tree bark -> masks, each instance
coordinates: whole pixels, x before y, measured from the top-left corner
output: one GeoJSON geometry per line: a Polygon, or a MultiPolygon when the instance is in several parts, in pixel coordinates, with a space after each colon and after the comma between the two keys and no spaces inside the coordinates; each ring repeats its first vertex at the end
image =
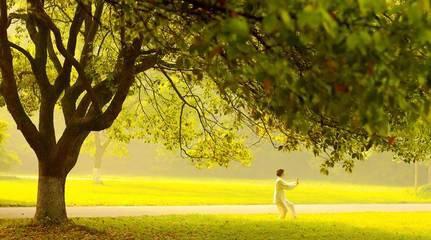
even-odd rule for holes
{"type": "Polygon", "coordinates": [[[53,174],[48,174],[53,171],[51,171],[50,166],[43,163],[39,162],[39,173],[38,186],[37,199],[36,212],[33,220],[37,223],[62,223],[67,221],[66,207],[65,200],[65,187],[66,175],[63,170],[59,173],[53,174]]]}
{"type": "Polygon", "coordinates": [[[37,200],[36,213],[33,219],[38,223],[62,223],[67,221],[66,207],[65,202],[65,183],[66,177],[57,177],[39,176],[38,187],[37,200]]]}
{"type": "Polygon", "coordinates": [[[63,223],[67,221],[65,198],[65,186],[66,178],[71,169],[75,166],[83,141],[88,136],[88,132],[83,132],[72,130],[66,128],[65,132],[58,143],[50,149],[48,149],[48,154],[44,157],[39,159],[39,175],[36,213],[33,220],[37,223],[48,224],[56,224],[63,223]]]}

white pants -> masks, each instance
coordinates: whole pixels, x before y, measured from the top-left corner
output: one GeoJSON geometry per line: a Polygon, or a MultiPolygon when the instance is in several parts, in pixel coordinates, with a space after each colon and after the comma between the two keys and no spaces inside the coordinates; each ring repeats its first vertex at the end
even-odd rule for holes
{"type": "Polygon", "coordinates": [[[292,218],[296,218],[296,214],[294,204],[288,201],[280,201],[276,203],[276,205],[279,211],[280,215],[280,219],[285,219],[287,212],[289,212],[292,218]]]}

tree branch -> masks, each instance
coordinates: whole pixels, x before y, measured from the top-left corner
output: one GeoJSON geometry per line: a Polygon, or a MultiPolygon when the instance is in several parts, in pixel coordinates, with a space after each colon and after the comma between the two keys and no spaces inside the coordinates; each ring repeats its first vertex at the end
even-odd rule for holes
{"type": "MultiPolygon", "coordinates": [[[[55,38],[55,42],[58,50],[63,56],[67,62],[71,64],[77,71],[80,77],[83,81],[85,90],[88,92],[97,111],[101,112],[101,110],[96,97],[92,88],[90,79],[87,77],[83,67],[80,64],[75,58],[74,53],[68,52],[70,51],[64,47],[62,39],[61,32],[53,22],[51,18],[47,15],[43,8],[38,4],[38,1],[34,0],[30,0],[32,8],[29,10],[53,32],[55,38]]],[[[83,11],[79,4],[76,11],[76,24],[72,23],[71,27],[72,34],[69,39],[70,40],[75,38],[74,43],[71,43],[71,45],[75,45],[78,32],[74,31],[78,31],[83,21],[83,11]]],[[[61,79],[62,81],[66,81],[66,85],[64,83],[59,85],[62,86],[68,86],[68,79],[61,79]]]]}
{"type": "MultiPolygon", "coordinates": [[[[77,37],[79,33],[84,20],[82,6],[78,5],[75,12],[71,25],[69,29],[69,37],[67,45],[67,51],[74,55],[76,47],[77,37]]],[[[71,79],[70,78],[72,67],[71,58],[65,58],[61,72],[56,79],[54,84],[54,88],[58,96],[59,96],[64,89],[69,87],[71,79]]],[[[61,51],[60,54],[64,55],[61,51]]],[[[59,46],[56,47],[59,49],[59,46]]],[[[56,43],[57,45],[57,40],[56,43]]],[[[60,47],[61,49],[61,44],[60,47]]]]}
{"type": "Polygon", "coordinates": [[[20,52],[27,58],[31,65],[35,64],[33,56],[26,50],[20,46],[14,43],[9,41],[9,46],[20,52]]]}
{"type": "Polygon", "coordinates": [[[51,35],[49,33],[48,46],[47,46],[49,57],[55,68],[58,74],[60,74],[62,70],[62,65],[55,52],[52,41],[51,35]]]}
{"type": "Polygon", "coordinates": [[[0,69],[3,80],[1,84],[1,93],[5,100],[8,109],[17,124],[18,129],[20,129],[26,139],[39,157],[43,157],[46,153],[44,148],[43,139],[41,139],[36,127],[26,113],[22,105],[18,94],[16,82],[14,74],[14,70],[11,51],[8,38],[7,30],[8,26],[7,7],[6,0],[0,0],[0,69]]]}
{"type": "MultiPolygon", "coordinates": [[[[87,115],[86,117],[75,121],[71,124],[78,126],[87,130],[95,131],[99,131],[110,127],[121,111],[122,110],[122,106],[129,92],[129,90],[135,78],[135,64],[142,43],[142,39],[135,39],[131,46],[124,46],[122,52],[119,56],[119,59],[122,59],[122,63],[114,75],[114,82],[117,86],[115,94],[114,94],[110,103],[106,110],[101,114],[96,114],[92,113],[87,115]]],[[[148,66],[154,66],[157,62],[158,56],[149,56],[142,61],[148,61],[148,66]]]]}

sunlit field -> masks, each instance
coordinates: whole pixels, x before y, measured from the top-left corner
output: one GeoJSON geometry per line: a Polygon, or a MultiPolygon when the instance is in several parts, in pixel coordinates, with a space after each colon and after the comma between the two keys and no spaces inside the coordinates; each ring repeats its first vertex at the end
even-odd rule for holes
{"type": "MultiPolygon", "coordinates": [[[[105,177],[103,185],[94,184],[90,179],[70,178],[67,182],[66,196],[68,205],[194,205],[217,204],[268,204],[272,203],[273,185],[273,180],[241,180],[211,179],[207,180],[197,179],[126,177],[105,177]]],[[[297,188],[287,193],[289,199],[297,203],[408,203],[431,202],[431,197],[417,197],[412,187],[393,187],[366,185],[338,184],[334,183],[312,182],[301,182],[297,188]]],[[[2,179],[0,183],[0,206],[31,206],[35,204],[37,188],[37,179],[2,179]]]]}
{"type": "Polygon", "coordinates": [[[295,220],[279,221],[275,215],[201,215],[121,218],[98,218],[74,219],[73,222],[77,224],[47,228],[39,226],[26,226],[30,220],[0,220],[0,239],[27,239],[33,237],[32,239],[77,239],[195,239],[216,240],[221,239],[254,240],[258,239],[267,240],[274,239],[305,240],[316,240],[320,239],[331,240],[398,240],[405,239],[426,240],[431,239],[431,229],[429,225],[431,217],[431,213],[356,213],[352,214],[319,214],[301,215],[295,220]]]}

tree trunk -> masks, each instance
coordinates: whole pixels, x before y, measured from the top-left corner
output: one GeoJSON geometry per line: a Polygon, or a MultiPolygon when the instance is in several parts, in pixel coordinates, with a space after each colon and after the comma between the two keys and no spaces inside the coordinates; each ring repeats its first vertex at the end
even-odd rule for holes
{"type": "Polygon", "coordinates": [[[66,176],[47,176],[39,175],[38,186],[36,213],[33,219],[38,223],[62,223],[67,221],[66,207],[65,202],[65,186],[66,176]]]}
{"type": "Polygon", "coordinates": [[[101,168],[102,156],[98,154],[96,154],[94,160],[93,177],[93,181],[97,184],[102,184],[101,173],[101,168]]]}
{"type": "Polygon", "coordinates": [[[101,175],[100,171],[101,167],[104,150],[104,147],[101,142],[101,137],[99,132],[95,132],[94,134],[95,138],[95,153],[94,160],[93,177],[93,181],[97,184],[102,184],[101,175]]]}
{"type": "Polygon", "coordinates": [[[431,184],[431,163],[428,167],[428,183],[431,184]]]}
{"type": "Polygon", "coordinates": [[[418,161],[415,161],[414,166],[414,182],[415,192],[417,192],[418,188],[419,172],[419,165],[418,161]]]}
{"type": "Polygon", "coordinates": [[[88,134],[87,132],[79,133],[66,129],[65,132],[57,144],[46,152],[46,155],[38,155],[39,165],[39,174],[37,200],[36,211],[34,218],[35,223],[50,224],[57,224],[67,222],[67,217],[65,199],[65,188],[66,178],[71,169],[75,166],[82,144],[88,134]]]}

